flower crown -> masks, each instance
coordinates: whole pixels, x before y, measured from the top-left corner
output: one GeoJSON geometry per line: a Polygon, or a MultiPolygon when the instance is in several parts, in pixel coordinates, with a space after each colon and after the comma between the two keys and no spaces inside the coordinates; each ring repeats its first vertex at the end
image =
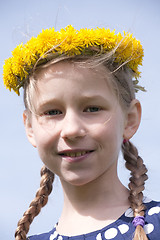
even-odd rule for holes
{"type": "Polygon", "coordinates": [[[134,72],[135,76],[135,80],[133,81],[135,89],[135,91],[140,90],[145,91],[144,88],[138,85],[138,78],[140,77],[140,73],[138,69],[139,65],[142,65],[142,59],[144,54],[141,42],[132,37],[132,34],[123,32],[123,36],[121,33],[115,34],[115,31],[110,31],[110,29],[99,28],[93,29],[80,29],[79,31],[70,25],[65,28],[57,31],[53,28],[47,29],[42,31],[37,37],[33,37],[25,44],[22,43],[15,48],[12,52],[12,57],[8,58],[5,62],[3,69],[3,78],[5,86],[10,90],[13,89],[19,96],[19,89],[24,86],[25,81],[29,76],[32,72],[35,66],[40,60],[44,60],[46,62],[58,56],[63,54],[69,56],[73,56],[77,55],[86,56],[102,54],[113,51],[114,62],[121,66],[125,64],[134,72]]]}

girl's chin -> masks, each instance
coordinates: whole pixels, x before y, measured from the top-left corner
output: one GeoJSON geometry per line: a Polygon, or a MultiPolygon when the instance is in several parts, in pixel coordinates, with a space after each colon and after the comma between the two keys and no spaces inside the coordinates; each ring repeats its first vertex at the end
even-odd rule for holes
{"type": "Polygon", "coordinates": [[[86,176],[86,178],[84,175],[83,173],[83,176],[78,175],[70,176],[69,175],[65,177],[66,176],[60,177],[60,180],[63,186],[63,182],[66,186],[66,184],[68,185],[77,187],[84,186],[90,183],[95,180],[93,177],[86,176]]]}

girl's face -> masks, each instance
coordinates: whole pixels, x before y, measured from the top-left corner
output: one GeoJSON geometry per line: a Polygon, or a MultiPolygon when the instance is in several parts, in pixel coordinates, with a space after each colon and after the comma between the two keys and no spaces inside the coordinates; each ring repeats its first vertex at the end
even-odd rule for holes
{"type": "Polygon", "coordinates": [[[105,72],[102,66],[98,66],[95,70],[87,68],[78,67],[78,64],[62,62],[51,66],[41,72],[37,81],[37,91],[34,92],[33,104],[37,114],[32,114],[28,121],[26,113],[24,116],[27,132],[29,139],[33,146],[37,147],[40,156],[45,165],[53,172],[59,176],[61,180],[73,185],[83,185],[101,177],[104,174],[112,175],[116,173],[117,161],[123,137],[126,122],[124,114],[110,85],[107,80],[101,72],[105,72]]]}

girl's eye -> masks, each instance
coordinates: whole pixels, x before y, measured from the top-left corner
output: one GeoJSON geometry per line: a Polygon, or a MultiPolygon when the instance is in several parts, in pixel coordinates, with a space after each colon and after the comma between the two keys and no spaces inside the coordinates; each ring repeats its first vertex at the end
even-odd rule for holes
{"type": "Polygon", "coordinates": [[[56,110],[50,110],[44,113],[44,115],[49,115],[50,116],[55,115],[59,115],[63,113],[59,110],[55,109],[56,110]]]}
{"type": "Polygon", "coordinates": [[[85,109],[85,112],[97,112],[101,110],[101,108],[100,107],[96,107],[92,106],[94,107],[89,107],[85,109]]]}

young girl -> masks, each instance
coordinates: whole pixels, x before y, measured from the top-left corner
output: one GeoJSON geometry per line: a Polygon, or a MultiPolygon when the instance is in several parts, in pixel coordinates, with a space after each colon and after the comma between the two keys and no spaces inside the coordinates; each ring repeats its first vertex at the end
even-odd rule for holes
{"type": "Polygon", "coordinates": [[[7,88],[12,89],[19,94],[20,87],[24,87],[24,101],[26,109],[23,114],[27,137],[33,146],[37,148],[44,166],[41,170],[41,182],[35,198],[19,222],[15,235],[15,240],[68,240],[98,240],[107,239],[144,240],[148,239],[155,240],[160,239],[160,204],[143,197],[144,184],[147,179],[147,170],[136,148],[130,141],[139,127],[141,116],[141,105],[135,97],[135,92],[145,89],[137,84],[140,73],[137,67],[142,64],[143,50],[141,44],[130,34],[116,34],[108,29],[86,29],[76,30],[71,26],[57,32],[53,29],[44,30],[36,38],[32,38],[25,45],[21,44],[12,52],[13,56],[6,61],[4,67],[4,82],[7,88]],[[56,225],[50,232],[33,236],[27,238],[29,227],[34,218],[46,204],[48,200],[48,196],[51,192],[55,174],[59,176],[64,194],[64,204],[61,215],[56,225]],[[126,164],[126,168],[132,172],[128,189],[122,185],[117,175],[117,162],[121,147],[126,164]]]}

